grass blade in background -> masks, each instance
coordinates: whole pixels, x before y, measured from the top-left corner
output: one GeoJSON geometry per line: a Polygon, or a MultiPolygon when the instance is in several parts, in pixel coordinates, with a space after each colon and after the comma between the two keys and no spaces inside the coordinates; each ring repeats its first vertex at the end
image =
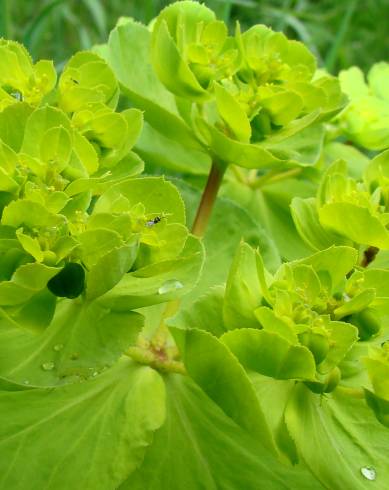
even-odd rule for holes
{"type": "Polygon", "coordinates": [[[8,38],[12,37],[12,31],[10,11],[10,7],[9,0],[0,0],[0,37],[8,38]]]}
{"type": "Polygon", "coordinates": [[[325,60],[325,65],[326,69],[330,72],[334,72],[338,59],[339,50],[346,37],[351,24],[352,18],[357,6],[359,0],[349,0],[343,19],[332,47],[328,53],[325,60]]]}

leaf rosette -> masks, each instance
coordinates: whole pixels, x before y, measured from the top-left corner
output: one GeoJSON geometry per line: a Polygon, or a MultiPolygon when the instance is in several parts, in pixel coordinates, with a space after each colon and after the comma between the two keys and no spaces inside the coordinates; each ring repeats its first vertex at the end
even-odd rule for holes
{"type": "Polygon", "coordinates": [[[233,351],[245,368],[279,380],[293,379],[303,381],[313,393],[331,392],[340,384],[360,386],[361,380],[358,376],[363,369],[361,358],[366,354],[369,345],[374,345],[387,335],[384,323],[388,301],[387,292],[383,287],[382,270],[363,271],[355,269],[357,262],[357,253],[353,248],[342,246],[332,247],[300,260],[283,264],[273,276],[265,269],[260,254],[242,243],[234,260],[222,299],[216,290],[207,297],[172,320],[173,325],[212,329],[201,321],[195,321],[196,316],[205,319],[211,312],[201,311],[208,304],[218,304],[218,313],[212,311],[212,321],[220,324],[216,330],[210,330],[233,351]]]}
{"type": "Polygon", "coordinates": [[[18,42],[1,39],[0,44],[0,110],[18,101],[22,100],[33,105],[38,105],[52,90],[55,86],[57,78],[56,72],[52,61],[45,60],[41,60],[34,64],[27,50],[18,42]]]}
{"type": "Polygon", "coordinates": [[[142,325],[141,315],[131,312],[137,308],[171,300],[189,291],[196,282],[203,260],[203,246],[187,231],[184,204],[176,188],[162,178],[135,178],[143,169],[143,161],[131,151],[142,127],[142,113],[136,109],[127,109],[120,113],[115,111],[118,95],[118,84],[107,64],[94,53],[82,52],[74,56],[65,68],[57,87],[46,101],[16,101],[0,111],[0,323],[4,349],[12,348],[13,356],[1,358],[0,373],[21,384],[26,374],[31,384],[41,385],[71,382],[73,376],[83,379],[94,366],[104,367],[106,362],[100,358],[104,332],[95,336],[94,323],[102,329],[111,322],[117,329],[110,338],[114,360],[135,341],[142,325]],[[89,358],[86,350],[82,351],[82,331],[89,328],[98,354],[89,358]],[[72,339],[63,329],[65,324],[72,324],[75,345],[71,347],[72,339]],[[44,358],[52,356],[56,345],[62,346],[55,362],[44,358]],[[26,356],[32,360],[25,367],[21,361],[26,356]],[[123,332],[127,319],[133,328],[123,332]]]}
{"type": "Polygon", "coordinates": [[[235,39],[229,36],[224,22],[216,20],[215,14],[211,10],[204,6],[191,1],[186,1],[175,3],[165,8],[154,21],[151,50],[153,66],[160,79],[172,93],[196,102],[203,102],[211,97],[209,90],[214,82],[233,75],[239,65],[237,45],[235,39]]]}
{"type": "Polygon", "coordinates": [[[359,180],[349,177],[347,163],[342,160],[337,161],[330,165],[322,178],[318,191],[316,199],[305,199],[295,198],[292,202],[292,213],[297,228],[303,239],[313,248],[317,250],[324,248],[332,243],[353,245],[358,248],[362,245],[379,249],[387,250],[389,246],[388,217],[388,171],[389,153],[385,151],[370,161],[365,170],[363,179],[359,180]]]}
{"type": "Polygon", "coordinates": [[[255,168],[259,166],[280,163],[286,156],[271,150],[272,144],[291,136],[317,120],[320,115],[335,113],[342,106],[342,97],[336,79],[324,75],[315,79],[316,64],[314,57],[302,43],[288,40],[285,36],[261,25],[255,26],[243,33],[237,28],[234,36],[228,36],[225,24],[215,20],[213,12],[201,5],[191,1],[175,3],[162,11],[154,23],[151,47],[153,66],[161,81],[175,95],[196,103],[192,110],[192,123],[196,129],[198,138],[222,161],[255,168]]]}
{"type": "MultiPolygon", "coordinates": [[[[295,465],[304,461],[324,487],[341,488],[344,483],[353,481],[357,488],[365,488],[360,475],[370,461],[378,475],[385,471],[379,449],[373,456],[371,452],[356,451],[356,461],[341,460],[342,471],[334,477],[326,459],[341,448],[352,450],[356,437],[364,447],[381,447],[379,441],[387,440],[387,432],[380,427],[374,415],[387,426],[388,405],[387,398],[387,356],[372,354],[380,350],[376,348],[387,336],[388,287],[386,270],[358,268],[356,250],[347,246],[333,246],[301,260],[285,263],[272,276],[265,268],[260,254],[243,242],[234,260],[226,286],[215,287],[193,304],[183,309],[169,321],[189,374],[197,380],[208,375],[205,366],[195,366],[194,342],[200,350],[200,337],[204,340],[204,353],[211,352],[211,347],[205,348],[205,338],[213,342],[212,357],[216,358],[215,352],[224,345],[245,370],[251,382],[281,458],[285,456],[295,465]],[[299,436],[310,426],[310,438],[299,436]],[[364,387],[367,401],[373,411],[369,410],[363,395],[364,387]]],[[[218,364],[215,359],[212,375],[205,386],[210,392],[214,386],[225,386],[221,380],[218,364]]]]}

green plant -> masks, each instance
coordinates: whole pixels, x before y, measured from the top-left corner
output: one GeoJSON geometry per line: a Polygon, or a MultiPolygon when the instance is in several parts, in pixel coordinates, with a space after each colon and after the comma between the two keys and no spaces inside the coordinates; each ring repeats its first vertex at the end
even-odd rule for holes
{"type": "Polygon", "coordinates": [[[366,84],[363,73],[359,68],[355,67],[340,72],[339,77],[343,92],[347,94],[350,99],[350,103],[340,117],[340,125],[345,135],[352,141],[365,148],[372,150],[382,150],[388,147],[388,138],[389,98],[387,88],[387,80],[389,76],[389,64],[384,62],[373,65],[368,74],[369,85],[366,84]]]}
{"type": "Polygon", "coordinates": [[[73,55],[58,78],[50,61],[33,62],[22,45],[7,40],[0,43],[0,351],[0,489],[172,490],[195,489],[385,489],[389,477],[385,454],[389,446],[388,333],[389,292],[385,250],[389,249],[387,234],[387,151],[358,167],[338,160],[328,166],[324,158],[327,124],[346,104],[337,79],[316,71],[315,59],[306,47],[260,25],[242,33],[238,25],[232,36],[211,10],[195,2],[182,1],[165,8],[149,28],[124,17],[110,35],[108,43],[73,55]]]}

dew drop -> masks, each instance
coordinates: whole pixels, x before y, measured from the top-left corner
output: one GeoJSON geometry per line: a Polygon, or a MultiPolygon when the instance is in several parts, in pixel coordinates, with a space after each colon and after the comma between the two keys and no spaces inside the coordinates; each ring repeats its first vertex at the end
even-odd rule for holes
{"type": "Polygon", "coordinates": [[[373,467],[369,466],[365,466],[367,467],[362,467],[361,470],[360,470],[363,477],[370,481],[374,481],[376,478],[376,471],[373,467]]]}
{"type": "Polygon", "coordinates": [[[182,283],[177,280],[172,279],[174,280],[169,280],[163,283],[159,289],[158,288],[158,293],[161,294],[166,294],[182,288],[184,287],[182,283]]]}
{"type": "Polygon", "coordinates": [[[96,372],[95,370],[92,374],[93,377],[96,377],[98,374],[97,370],[96,372]]]}
{"type": "Polygon", "coordinates": [[[41,366],[43,370],[47,371],[51,371],[55,366],[54,362],[50,361],[43,363],[41,366]]]}
{"type": "Polygon", "coordinates": [[[29,385],[30,383],[30,381],[28,380],[24,380],[23,383],[25,385],[29,385]]]}
{"type": "Polygon", "coordinates": [[[63,349],[64,345],[62,344],[57,344],[53,346],[53,350],[57,352],[58,352],[63,349]]]}

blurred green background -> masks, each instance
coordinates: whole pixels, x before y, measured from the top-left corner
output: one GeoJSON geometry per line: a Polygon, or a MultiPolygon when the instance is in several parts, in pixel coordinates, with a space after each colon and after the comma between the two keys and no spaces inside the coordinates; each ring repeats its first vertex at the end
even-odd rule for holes
{"type": "MultiPolygon", "coordinates": [[[[366,71],[374,62],[388,59],[388,40],[389,0],[206,0],[204,3],[215,10],[218,16],[228,22],[232,28],[237,19],[246,28],[256,23],[263,23],[284,32],[290,37],[304,41],[317,56],[321,66],[325,66],[331,73],[337,73],[340,69],[356,64],[366,71]]],[[[147,23],[165,6],[171,2],[164,0],[0,0],[0,36],[18,40],[24,43],[35,59],[44,58],[53,58],[58,68],[62,67],[64,63],[75,51],[88,48],[94,44],[104,42],[120,16],[130,16],[147,23]]]]}

